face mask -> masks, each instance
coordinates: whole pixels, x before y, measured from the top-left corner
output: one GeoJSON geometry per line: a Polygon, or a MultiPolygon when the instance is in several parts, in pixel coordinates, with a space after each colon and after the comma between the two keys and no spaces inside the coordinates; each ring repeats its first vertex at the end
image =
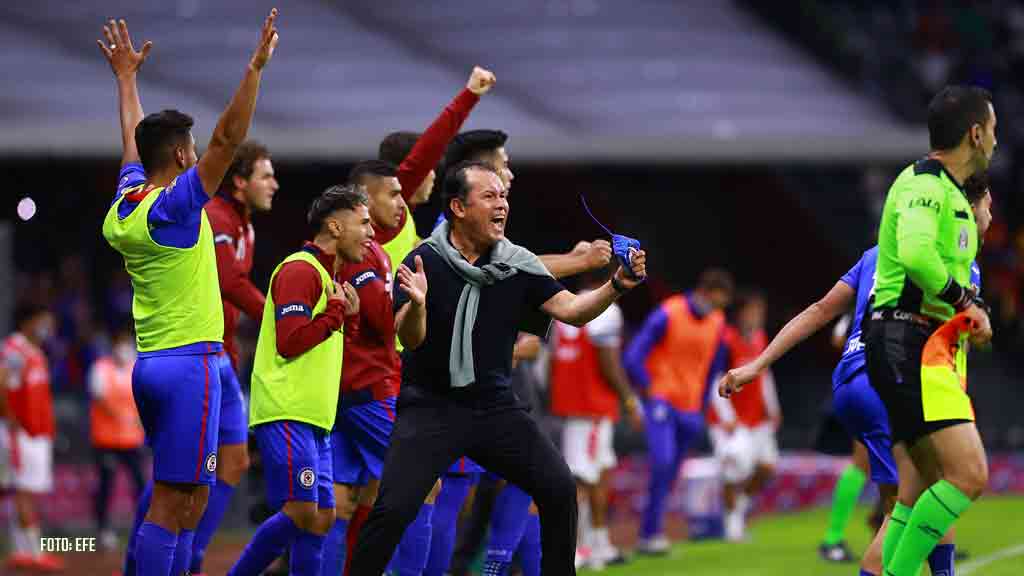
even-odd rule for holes
{"type": "Polygon", "coordinates": [[[127,344],[119,344],[114,347],[112,352],[115,359],[118,363],[127,364],[133,362],[136,358],[136,351],[134,345],[125,343],[127,344]]]}

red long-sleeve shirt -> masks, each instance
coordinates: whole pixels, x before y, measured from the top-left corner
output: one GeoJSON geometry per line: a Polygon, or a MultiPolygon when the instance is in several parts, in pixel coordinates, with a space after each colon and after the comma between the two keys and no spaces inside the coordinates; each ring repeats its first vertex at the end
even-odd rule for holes
{"type": "MultiPolygon", "coordinates": [[[[441,160],[448,145],[458,132],[474,106],[479,100],[479,96],[467,89],[463,89],[442,111],[441,113],[420,137],[408,155],[399,165],[397,177],[401,186],[404,199],[408,202],[420,185],[441,160]]],[[[398,235],[405,225],[409,212],[404,212],[398,226],[392,229],[384,229],[374,226],[375,238],[382,246],[398,235]]]]}
{"type": "Polygon", "coordinates": [[[238,351],[235,336],[241,312],[255,319],[261,319],[266,297],[249,279],[253,263],[254,241],[254,230],[243,204],[225,194],[218,194],[204,206],[214,235],[215,248],[219,281],[223,304],[224,328],[224,346],[236,368],[238,363],[238,351]]]}
{"type": "MultiPolygon", "coordinates": [[[[323,312],[315,316],[311,313],[322,294],[323,288],[320,273],[306,261],[292,261],[283,265],[275,276],[271,286],[271,292],[275,306],[275,320],[277,351],[284,358],[293,358],[310,350],[327,339],[331,334],[342,326],[344,319],[343,305],[337,300],[329,300],[323,312]]],[[[325,253],[312,243],[308,241],[302,249],[313,254],[324,268],[330,272],[334,269],[335,255],[325,253]]],[[[358,321],[349,323],[348,331],[358,332],[358,321]]]]}
{"type": "Polygon", "coordinates": [[[388,257],[379,244],[374,241],[362,262],[355,264],[346,264],[340,268],[336,276],[338,282],[349,282],[358,292],[360,304],[358,331],[346,329],[341,382],[342,395],[360,390],[369,389],[375,399],[385,399],[397,395],[400,379],[400,361],[395,346],[395,324],[391,294],[393,278],[388,257]]]}

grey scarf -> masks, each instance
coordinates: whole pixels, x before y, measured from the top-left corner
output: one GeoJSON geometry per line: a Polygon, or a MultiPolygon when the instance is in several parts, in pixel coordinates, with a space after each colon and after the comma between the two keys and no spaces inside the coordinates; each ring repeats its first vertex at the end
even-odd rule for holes
{"type": "Polygon", "coordinates": [[[490,263],[479,268],[468,262],[450,242],[450,223],[446,220],[436,227],[431,235],[424,243],[438,253],[444,261],[466,281],[458,302],[452,336],[449,365],[452,388],[464,387],[475,381],[476,377],[474,369],[472,335],[477,317],[481,288],[511,278],[519,272],[550,277],[550,273],[534,253],[503,238],[492,249],[490,263]]]}

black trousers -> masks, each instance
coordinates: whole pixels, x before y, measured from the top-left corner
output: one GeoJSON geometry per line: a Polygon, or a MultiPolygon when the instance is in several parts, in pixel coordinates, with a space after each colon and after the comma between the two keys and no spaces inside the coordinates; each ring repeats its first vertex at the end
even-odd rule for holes
{"type": "Polygon", "coordinates": [[[350,568],[352,576],[378,576],[383,572],[406,528],[416,516],[423,501],[436,481],[458,457],[466,455],[488,470],[517,485],[532,496],[540,512],[542,547],[542,575],[559,576],[575,574],[574,560],[577,525],[577,510],[575,482],[565,462],[551,441],[522,407],[480,408],[437,397],[401,405],[385,463],[379,496],[358,538],[350,568]]]}
{"type": "Polygon", "coordinates": [[[109,504],[115,476],[119,464],[126,467],[133,482],[136,498],[142,491],[145,483],[142,470],[142,449],[117,450],[96,448],[95,453],[99,476],[97,491],[94,496],[94,515],[98,530],[103,531],[109,527],[109,504]]]}

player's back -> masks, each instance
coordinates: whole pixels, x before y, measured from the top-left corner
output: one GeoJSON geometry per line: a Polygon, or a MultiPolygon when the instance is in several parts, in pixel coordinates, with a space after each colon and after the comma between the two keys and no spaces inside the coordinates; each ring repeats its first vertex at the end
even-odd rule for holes
{"type": "Polygon", "coordinates": [[[147,184],[140,165],[126,165],[119,191],[104,220],[103,233],[109,244],[123,256],[133,289],[133,311],[139,352],[150,352],[204,342],[221,343],[223,336],[223,315],[219,290],[212,230],[201,203],[206,201],[195,167],[189,169],[165,187],[154,187],[147,184]],[[186,230],[185,222],[198,230],[186,230]]]}
{"type": "Polygon", "coordinates": [[[556,321],[553,327],[554,340],[551,362],[551,413],[563,417],[607,417],[617,421],[619,415],[619,398],[601,372],[597,346],[604,345],[608,339],[614,338],[614,345],[618,347],[622,321],[621,309],[614,303],[607,310],[586,326],[579,328],[556,321]]]}
{"type": "Polygon", "coordinates": [[[864,345],[861,339],[864,316],[869,309],[874,287],[879,247],[875,246],[863,253],[861,258],[855,266],[840,279],[855,290],[855,312],[850,325],[840,360],[833,374],[833,382],[834,386],[849,379],[853,375],[863,370],[865,366],[864,353],[864,345]]]}

